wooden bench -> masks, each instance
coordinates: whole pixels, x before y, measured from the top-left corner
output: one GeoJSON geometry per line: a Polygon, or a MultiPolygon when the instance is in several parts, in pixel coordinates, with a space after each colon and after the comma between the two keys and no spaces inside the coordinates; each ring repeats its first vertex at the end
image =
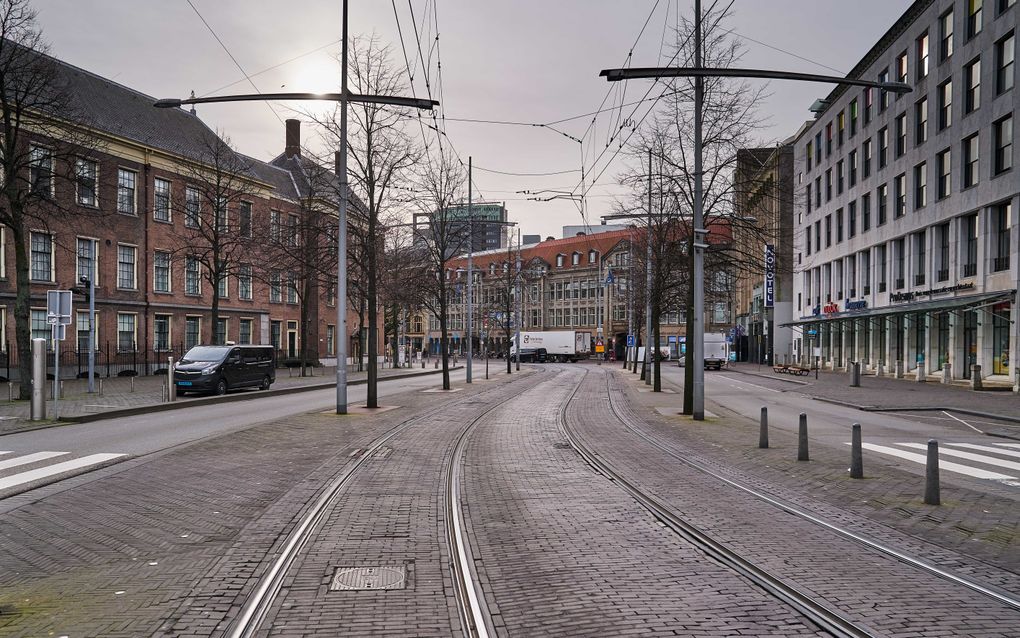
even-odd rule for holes
{"type": "Polygon", "coordinates": [[[774,372],[779,373],[787,373],[789,370],[789,366],[784,364],[778,364],[773,366],[774,372]]]}
{"type": "Polygon", "coordinates": [[[805,368],[798,366],[788,366],[786,371],[790,374],[801,376],[805,376],[809,374],[811,370],[809,368],[805,368]]]}

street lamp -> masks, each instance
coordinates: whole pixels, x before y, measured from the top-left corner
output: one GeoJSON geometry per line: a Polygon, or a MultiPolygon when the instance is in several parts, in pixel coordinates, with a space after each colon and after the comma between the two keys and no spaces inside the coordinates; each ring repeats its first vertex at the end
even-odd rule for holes
{"type": "Polygon", "coordinates": [[[182,99],[171,98],[157,100],[153,105],[158,108],[170,108],[203,103],[283,100],[316,101],[337,101],[341,107],[340,149],[337,154],[335,171],[339,179],[340,196],[338,209],[337,266],[338,271],[337,296],[337,349],[336,414],[346,414],[348,409],[346,360],[348,347],[346,329],[347,295],[347,212],[349,201],[347,171],[347,103],[381,104],[431,110],[440,104],[436,100],[392,96],[353,94],[348,91],[347,73],[348,51],[348,0],[342,1],[341,93],[276,93],[217,96],[182,99]]]}
{"type": "Polygon", "coordinates": [[[896,93],[906,93],[912,90],[908,84],[896,82],[880,82],[841,77],[758,69],[707,68],[703,66],[701,0],[695,0],[695,50],[694,67],[658,67],[607,69],[601,71],[600,76],[611,82],[633,79],[657,79],[667,77],[693,77],[695,85],[694,126],[694,211],[693,228],[694,266],[693,270],[694,288],[693,317],[689,317],[688,347],[693,346],[692,351],[695,364],[691,370],[693,382],[692,403],[692,417],[696,420],[704,420],[704,346],[703,327],[704,295],[703,268],[706,230],[704,226],[703,195],[703,143],[702,139],[704,84],[704,77],[746,77],[843,84],[877,88],[896,93]]]}

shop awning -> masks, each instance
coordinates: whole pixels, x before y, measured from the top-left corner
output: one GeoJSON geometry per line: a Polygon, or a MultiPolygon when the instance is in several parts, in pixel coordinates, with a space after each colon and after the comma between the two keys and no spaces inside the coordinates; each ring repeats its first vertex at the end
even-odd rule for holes
{"type": "Polygon", "coordinates": [[[793,327],[837,321],[843,321],[868,318],[936,311],[963,311],[987,305],[1001,301],[1008,301],[1014,298],[1016,290],[1007,290],[947,298],[908,302],[896,305],[820,315],[780,324],[781,327],[793,327]]]}

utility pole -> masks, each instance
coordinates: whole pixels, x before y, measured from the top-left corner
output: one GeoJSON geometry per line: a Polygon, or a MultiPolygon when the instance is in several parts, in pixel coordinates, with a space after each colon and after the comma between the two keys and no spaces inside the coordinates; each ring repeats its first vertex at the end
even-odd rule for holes
{"type": "MultiPolygon", "coordinates": [[[[706,230],[704,226],[703,195],[703,135],[702,131],[703,121],[704,79],[700,75],[695,77],[694,136],[695,151],[694,166],[694,216],[693,221],[694,243],[694,294],[693,317],[688,318],[688,327],[693,329],[693,370],[686,371],[693,375],[693,404],[692,419],[697,420],[704,420],[704,298],[703,265],[706,230]]],[[[703,66],[702,57],[703,53],[701,0],[695,0],[695,70],[699,69],[703,66]]],[[[689,337],[688,348],[692,345],[689,337]]]]}
{"type": "Polygon", "coordinates": [[[95,281],[98,269],[98,240],[92,240],[92,255],[89,278],[89,341],[88,364],[87,375],[88,373],[88,393],[95,393],[95,332],[96,328],[95,321],[95,281]]]}
{"type": "Polygon", "coordinates": [[[516,333],[515,339],[517,344],[516,355],[516,370],[520,371],[521,343],[521,329],[520,329],[523,310],[522,290],[523,290],[521,265],[521,231],[519,226],[517,232],[518,236],[517,240],[518,246],[516,261],[517,287],[517,310],[516,333]]]}
{"type": "Polygon", "coordinates": [[[472,267],[473,263],[473,241],[474,237],[473,228],[472,189],[471,185],[472,177],[472,157],[469,155],[468,172],[468,246],[467,269],[468,282],[467,291],[467,318],[466,322],[467,342],[466,369],[466,383],[472,384],[472,363],[473,351],[472,342],[473,338],[472,319],[472,299],[473,277],[472,267]]]}
{"type": "Polygon", "coordinates": [[[348,143],[347,137],[348,117],[348,0],[343,0],[342,5],[341,93],[339,102],[341,111],[340,140],[340,150],[336,156],[336,173],[338,177],[340,192],[338,213],[337,256],[338,260],[337,269],[337,361],[336,384],[336,413],[340,415],[348,413],[347,372],[347,355],[348,345],[346,319],[347,309],[347,221],[349,200],[348,195],[348,176],[347,165],[348,143]]]}
{"type": "MultiPolygon", "coordinates": [[[[628,297],[627,301],[628,341],[633,333],[633,249],[633,236],[632,234],[628,244],[628,258],[627,287],[628,297]]],[[[626,370],[629,362],[629,344],[625,349],[624,364],[623,369],[626,370]]],[[[636,339],[634,349],[636,355],[636,339]]]]}
{"type": "Polygon", "coordinates": [[[649,192],[648,213],[646,235],[646,301],[645,316],[646,340],[645,355],[643,363],[645,367],[645,385],[651,385],[652,365],[651,366],[652,347],[657,347],[657,344],[652,344],[652,318],[651,313],[652,303],[651,299],[652,293],[652,203],[652,175],[653,171],[652,158],[652,151],[650,147],[648,152],[649,168],[649,177],[648,188],[649,192]]]}

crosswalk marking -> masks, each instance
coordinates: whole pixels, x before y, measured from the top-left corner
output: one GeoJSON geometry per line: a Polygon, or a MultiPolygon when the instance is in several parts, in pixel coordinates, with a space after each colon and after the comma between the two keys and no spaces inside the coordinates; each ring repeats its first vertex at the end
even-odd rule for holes
{"type": "Polygon", "coordinates": [[[12,452],[10,451],[0,451],[0,455],[8,454],[12,452]]]}
{"type": "Polygon", "coordinates": [[[1016,451],[1009,449],[1003,449],[995,447],[966,443],[947,443],[954,447],[961,447],[971,449],[1020,458],[1020,451],[1016,451]]]}
{"type": "Polygon", "coordinates": [[[44,467],[0,478],[0,491],[51,476],[101,463],[124,456],[124,454],[114,453],[98,453],[44,467]]]}
{"type": "Polygon", "coordinates": [[[1020,443],[996,443],[996,445],[1004,447],[1016,448],[1020,448],[1020,443]]]}
{"type": "Polygon", "coordinates": [[[0,470],[23,465],[34,463],[55,457],[70,454],[67,452],[59,452],[45,451],[17,457],[4,461],[0,461],[0,470]]]}
{"type": "MultiPolygon", "coordinates": [[[[1002,474],[947,461],[943,461],[940,457],[940,470],[958,473],[977,478],[997,480],[1011,480],[1017,477],[1002,474]]],[[[897,457],[924,465],[927,460],[925,455],[905,451],[895,448],[868,443],[862,443],[862,448],[876,452],[897,457]]]]}
{"type": "MultiPolygon", "coordinates": [[[[944,445],[939,448],[940,457],[944,455],[949,456],[954,456],[968,460],[1013,470],[1020,470],[1020,463],[999,459],[994,457],[967,452],[953,449],[944,445]]],[[[918,443],[897,443],[897,445],[917,449],[927,449],[926,444],[918,443]]]]}

